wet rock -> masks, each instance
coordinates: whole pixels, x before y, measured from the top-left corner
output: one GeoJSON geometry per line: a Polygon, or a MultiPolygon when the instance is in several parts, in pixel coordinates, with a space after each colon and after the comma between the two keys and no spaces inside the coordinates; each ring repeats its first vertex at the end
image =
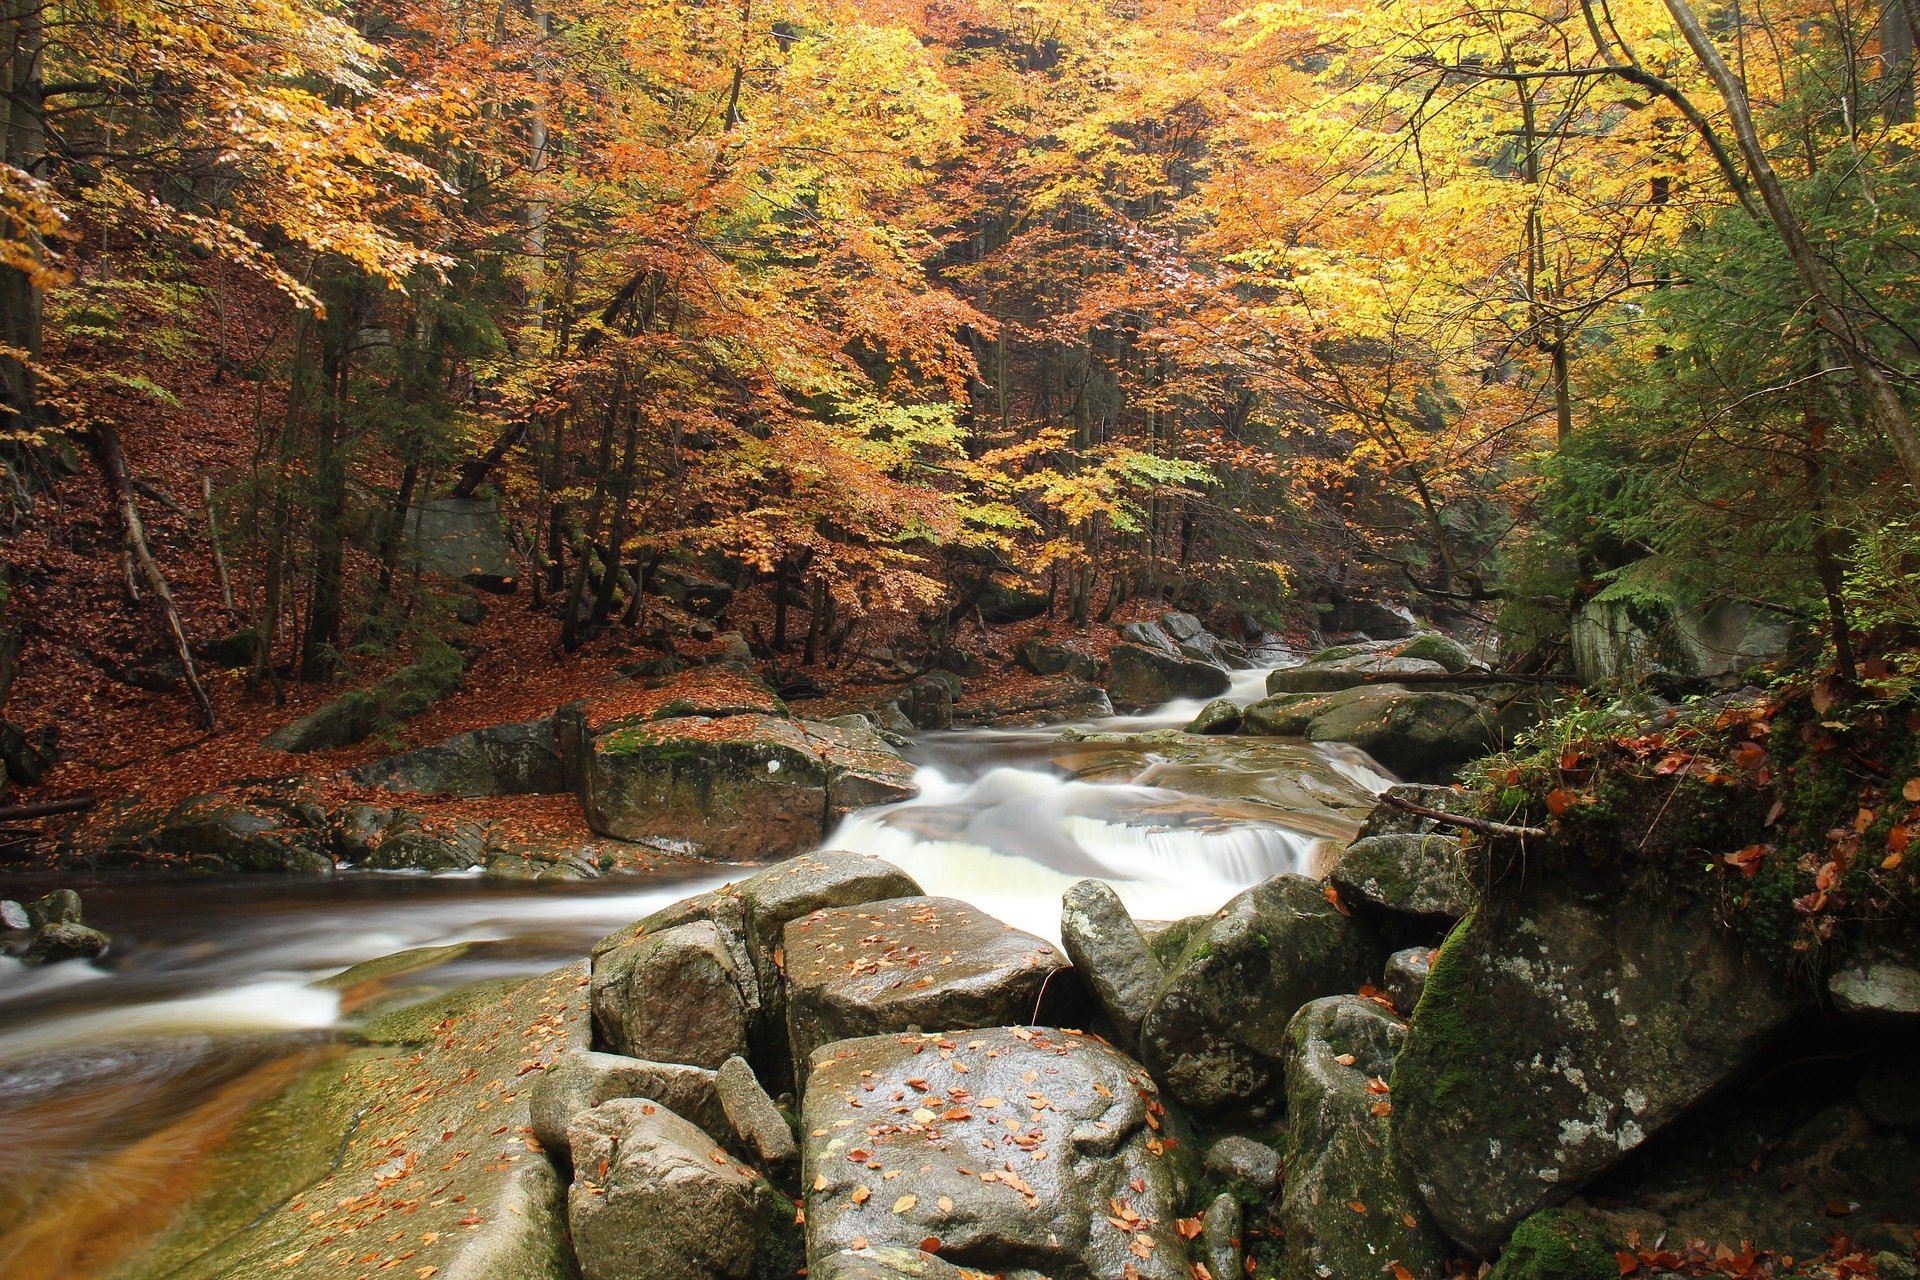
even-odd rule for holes
{"type": "Polygon", "coordinates": [[[937,1255],[915,1247],[870,1246],[857,1250],[841,1250],[814,1263],[809,1270],[810,1280],[957,1280],[980,1280],[980,1273],[964,1270],[944,1261],[937,1255]]]}
{"type": "Polygon", "coordinates": [[[497,725],[454,736],[436,744],[401,753],[352,771],[350,775],[357,782],[398,791],[467,796],[482,796],[563,793],[567,788],[551,716],[522,723],[497,725]]]}
{"type": "Polygon", "coordinates": [[[1012,928],[954,898],[910,897],[819,911],[787,923],[784,933],[788,1030],[793,1063],[806,1063],[815,1048],[839,1039],[920,1028],[959,1029],[1030,1021],[1047,978],[1066,965],[1057,951],[1042,940],[1012,928]]]}
{"type": "Polygon", "coordinates": [[[1210,1274],[1220,1280],[1232,1280],[1242,1274],[1242,1233],[1243,1215],[1242,1206],[1233,1195],[1223,1193],[1215,1197],[1203,1214],[1200,1240],[1210,1274]]]}
{"type": "Polygon", "coordinates": [[[1134,644],[1115,645],[1109,652],[1108,691],[1116,708],[1125,711],[1138,711],[1180,698],[1210,698],[1227,692],[1231,682],[1223,669],[1210,663],[1177,656],[1134,644]]]}
{"type": "Polygon", "coordinates": [[[36,930],[20,958],[23,964],[35,966],[76,959],[92,959],[104,952],[111,945],[108,935],[78,922],[52,922],[36,930]]]}
{"type": "Polygon", "coordinates": [[[1483,1255],[1491,1254],[1521,1221],[1619,1163],[1738,1068],[1794,1011],[1776,977],[1749,958],[1703,905],[1686,904],[1656,913],[1620,910],[1618,889],[1577,883],[1570,872],[1535,872],[1518,888],[1457,926],[1436,957],[1393,1076],[1394,1144],[1446,1234],[1483,1255]]]}
{"type": "MultiPolygon", "coordinates": [[[[1413,691],[1397,685],[1385,684],[1350,689],[1327,695],[1324,704],[1313,707],[1303,735],[1315,742],[1347,742],[1359,747],[1395,773],[1421,780],[1449,778],[1459,765],[1492,749],[1498,743],[1504,726],[1481,700],[1459,692],[1413,691]]],[[[1308,703],[1288,708],[1295,715],[1308,711],[1308,703]]]]}
{"type": "Polygon", "coordinates": [[[1349,903],[1363,903],[1396,914],[1451,923],[1463,916],[1473,903],[1473,890],[1458,837],[1433,833],[1380,835],[1354,841],[1340,855],[1328,878],[1349,903]]]}
{"type": "Polygon", "coordinates": [[[1242,708],[1239,732],[1250,735],[1286,737],[1304,737],[1315,716],[1326,710],[1331,702],[1330,696],[1304,693],[1271,694],[1242,708]]]}
{"type": "Polygon", "coordinates": [[[83,905],[80,895],[72,889],[62,888],[54,890],[25,905],[24,910],[29,927],[39,928],[59,924],[80,924],[83,918],[83,905]]]}
{"type": "Polygon", "coordinates": [[[1115,630],[1126,641],[1169,656],[1176,656],[1179,652],[1172,638],[1157,625],[1148,621],[1137,621],[1118,625],[1115,630]]]}
{"type": "Polygon", "coordinates": [[[619,1055],[581,1050],[560,1056],[532,1082],[528,1092],[531,1126],[543,1149],[564,1163],[571,1161],[569,1126],[575,1115],[619,1098],[642,1097],[657,1101],[711,1133],[725,1132],[726,1117],[719,1100],[715,1071],[686,1064],[654,1062],[619,1055]]]}
{"type": "Polygon", "coordinates": [[[1219,698],[1207,704],[1187,727],[1189,733],[1206,735],[1235,733],[1241,728],[1242,712],[1238,705],[1226,698],[1219,698]]]}
{"type": "Polygon", "coordinates": [[[1210,1174],[1233,1187],[1238,1194],[1257,1199],[1280,1188],[1284,1166],[1282,1154],[1269,1145],[1240,1135],[1229,1135],[1216,1140],[1207,1148],[1203,1167],[1210,1174]]]}
{"type": "Polygon", "coordinates": [[[1448,674],[1447,668],[1436,662],[1382,654],[1363,654],[1329,660],[1315,659],[1296,667],[1279,669],[1269,674],[1266,687],[1270,694],[1331,692],[1371,684],[1385,683],[1409,677],[1443,677],[1448,674]]]}
{"type": "Polygon", "coordinates": [[[1847,1015],[1875,1021],[1908,1022],[1920,1018],[1920,965],[1913,956],[1883,945],[1866,944],[1853,946],[1827,979],[1827,989],[1836,1009],[1847,1015]]]}
{"type": "Polygon", "coordinates": [[[1140,1030],[1143,1059],[1174,1097],[1200,1111],[1277,1101],[1287,1025],[1300,1006],[1321,996],[1353,990],[1370,976],[1370,952],[1354,922],[1328,902],[1318,881],[1282,874],[1238,895],[1191,935],[1140,1030]]]}
{"type": "Polygon", "coordinates": [[[1297,1012],[1286,1033],[1285,1070],[1289,1140],[1280,1218],[1285,1230],[1290,1275],[1301,1277],[1344,1277],[1382,1274],[1398,1264],[1416,1276],[1440,1276],[1448,1249],[1404,1167],[1388,1145],[1393,1103],[1385,1084],[1406,1034],[1406,1024],[1368,999],[1336,996],[1309,1002],[1297,1012]]]}
{"type": "Polygon", "coordinates": [[[571,1239],[585,1280],[750,1280],[769,1245],[768,1230],[782,1215],[791,1220],[791,1205],[751,1169],[726,1156],[706,1133],[665,1107],[646,1099],[619,1099],[575,1116],[570,1132],[576,1175],[567,1197],[571,1239]]]}
{"type": "Polygon", "coordinates": [[[1049,642],[1035,637],[1023,641],[1015,647],[1016,660],[1026,670],[1036,675],[1045,676],[1070,675],[1089,682],[1099,676],[1099,662],[1092,655],[1071,644],[1049,642]]]}
{"type": "Polygon", "coordinates": [[[866,726],[842,726],[803,720],[800,726],[827,768],[827,803],[826,830],[830,831],[846,814],[863,807],[907,800],[918,794],[913,768],[878,731],[866,726]]]}
{"type": "Polygon", "coordinates": [[[1114,890],[1102,880],[1088,879],[1076,883],[1064,893],[1060,927],[1064,947],[1082,981],[1095,997],[1124,1048],[1136,1049],[1140,1027],[1165,979],[1165,971],[1114,890]]]}
{"type": "Polygon", "coordinates": [[[709,919],[695,919],[642,934],[593,958],[592,1005],[598,1043],[632,1057],[718,1069],[730,1056],[748,1052],[751,1021],[759,1006],[759,987],[750,962],[738,946],[738,935],[709,919]]]}
{"type": "Polygon", "coordinates": [[[797,1167],[798,1151],[792,1131],[776,1105],[761,1085],[750,1064],[743,1058],[735,1056],[723,1063],[716,1077],[716,1090],[729,1127],[737,1142],[740,1155],[778,1181],[786,1181],[797,1167]]]}
{"type": "Polygon", "coordinates": [[[440,872],[460,871],[485,865],[489,858],[486,830],[475,823],[455,823],[429,827],[414,815],[401,814],[387,827],[376,844],[368,851],[360,865],[371,869],[440,872]]]}
{"type": "Polygon", "coordinates": [[[393,1204],[406,1204],[407,1244],[386,1247],[411,1254],[398,1274],[456,1278],[512,1277],[516,1280],[578,1280],[567,1241],[564,1182],[529,1140],[528,1083],[549,1061],[585,1045],[585,967],[572,965],[536,979],[487,983],[447,994],[360,1028],[367,1044],[322,1052],[304,1072],[294,1062],[291,1083],[237,1118],[230,1136],[209,1160],[196,1164],[192,1204],[140,1248],[138,1274],[192,1280],[340,1280],[347,1241],[366,1241],[355,1257],[393,1230],[393,1204]]]}
{"type": "Polygon", "coordinates": [[[1091,1038],[1042,1028],[1004,1027],[958,1033],[870,1037],[824,1046],[813,1060],[802,1123],[810,1262],[815,1270],[861,1242],[874,1249],[909,1249],[923,1245],[945,1263],[974,1271],[1088,1278],[1137,1274],[1144,1280],[1189,1280],[1185,1246],[1175,1228],[1187,1187],[1182,1162],[1186,1148],[1157,1099],[1154,1082],[1138,1064],[1091,1038]],[[911,1109],[899,1117],[875,1115],[874,1100],[911,1109]],[[1108,1215],[1122,1216],[1135,1230],[1114,1229],[1108,1215]],[[887,1168],[908,1171],[898,1182],[881,1177],[887,1168]]]}
{"type": "Polygon", "coordinates": [[[1394,952],[1386,961],[1383,984],[1385,993],[1402,1017],[1411,1017],[1428,978],[1435,949],[1426,947],[1413,947],[1394,952]]]}
{"type": "Polygon", "coordinates": [[[165,816],[150,839],[154,848],[226,869],[256,871],[329,873],[335,868],[319,834],[299,824],[284,808],[222,795],[206,795],[185,799],[165,816]]]}
{"type": "Polygon", "coordinates": [[[770,861],[804,851],[820,842],[828,816],[829,768],[802,730],[792,722],[756,714],[716,719],[700,717],[650,722],[621,719],[594,732],[582,756],[576,791],[589,826],[598,833],[626,840],[661,842],[695,856],[730,861],[770,861]]]}

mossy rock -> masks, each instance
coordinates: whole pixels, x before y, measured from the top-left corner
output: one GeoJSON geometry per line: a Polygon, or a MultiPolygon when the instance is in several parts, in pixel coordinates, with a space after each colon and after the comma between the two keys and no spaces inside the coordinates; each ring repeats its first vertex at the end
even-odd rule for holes
{"type": "Polygon", "coordinates": [[[1595,1226],[1575,1210],[1555,1209],[1533,1214],[1518,1226],[1487,1280],[1618,1280],[1621,1271],[1614,1253],[1595,1226]]]}

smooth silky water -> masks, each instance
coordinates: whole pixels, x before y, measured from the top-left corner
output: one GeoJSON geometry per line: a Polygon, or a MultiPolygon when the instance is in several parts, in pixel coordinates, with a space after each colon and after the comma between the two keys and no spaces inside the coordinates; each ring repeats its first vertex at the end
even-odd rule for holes
{"type": "MultiPolygon", "coordinates": [[[[541,972],[583,956],[596,938],[674,901],[751,873],[751,868],[698,865],[639,880],[537,884],[353,871],[320,881],[275,876],[59,878],[82,893],[88,921],[115,939],[103,964],[70,962],[34,970],[0,958],[0,1277],[99,1275],[144,1230],[158,1229],[191,1191],[193,1167],[248,1109],[351,1038],[355,1007],[376,995],[427,995],[491,978],[541,972]],[[404,949],[446,947],[445,961],[367,990],[315,985],[355,964],[404,949]]],[[[1061,891],[1086,876],[1108,880],[1139,919],[1167,919],[1213,911],[1236,892],[1282,871],[1314,872],[1330,842],[1349,838],[1388,776],[1357,751],[1272,739],[1196,739],[1174,734],[1203,704],[1181,701],[1142,715],[1044,729],[966,730],[921,735],[912,746],[920,796],[851,814],[825,844],[879,855],[902,867],[931,893],[964,899],[1021,928],[1056,939],[1061,891]]],[[[1243,704],[1263,694],[1265,670],[1236,673],[1229,697],[1243,704]]],[[[54,882],[0,878],[0,897],[35,897],[54,882]]]]}

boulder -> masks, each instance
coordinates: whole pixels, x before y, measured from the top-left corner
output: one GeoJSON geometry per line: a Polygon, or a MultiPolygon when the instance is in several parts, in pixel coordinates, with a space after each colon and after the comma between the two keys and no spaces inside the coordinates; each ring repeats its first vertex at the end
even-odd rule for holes
{"type": "Polygon", "coordinates": [[[1532,1215],[1519,1225],[1486,1280],[1616,1280],[1622,1270],[1610,1245],[1601,1232],[1580,1213],[1562,1209],[1551,1209],[1532,1215]]]}
{"type": "Polygon", "coordinates": [[[858,1250],[850,1249],[840,1250],[814,1263],[808,1271],[809,1280],[969,1280],[981,1280],[981,1273],[961,1269],[918,1247],[880,1246],[869,1245],[858,1250]]]}
{"type": "Polygon", "coordinates": [[[1208,662],[1193,660],[1134,644],[1115,645],[1109,653],[1108,691],[1116,708],[1125,711],[1138,711],[1181,698],[1210,698],[1227,692],[1230,686],[1229,676],[1223,669],[1208,662]]]}
{"type": "Polygon", "coordinates": [[[1070,643],[1053,643],[1034,636],[1021,642],[1015,647],[1016,661],[1025,669],[1033,674],[1043,676],[1071,675],[1083,680],[1093,680],[1099,676],[1099,662],[1090,654],[1070,643]]]}
{"type": "Polygon", "coordinates": [[[412,814],[402,814],[386,827],[379,839],[366,853],[360,864],[368,869],[440,872],[460,871],[485,865],[489,856],[485,829],[477,824],[465,822],[427,826],[412,814]]]}
{"type": "Polygon", "coordinates": [[[1443,677],[1450,673],[1440,663],[1420,659],[1378,654],[1363,654],[1324,661],[1317,658],[1299,666],[1274,670],[1266,680],[1269,694],[1331,692],[1371,684],[1385,683],[1406,678],[1443,677]]]}
{"type": "Polygon", "coordinates": [[[592,734],[575,788],[590,828],[620,839],[663,842],[695,856],[728,861],[771,861],[816,845],[824,832],[828,809],[828,768],[802,731],[792,722],[756,714],[714,719],[699,717],[661,721],[618,720],[592,734]]]}
{"type": "Polygon", "coordinates": [[[1124,1049],[1136,1050],[1140,1026],[1165,980],[1166,973],[1115,891],[1104,881],[1088,879],[1076,883],[1064,893],[1060,927],[1064,948],[1082,982],[1092,992],[1124,1049]]]}
{"type": "Polygon", "coordinates": [[[1585,604],[1574,616],[1569,642],[1575,673],[1588,685],[1636,682],[1664,677],[1696,682],[1735,683],[1754,665],[1779,659],[1790,652],[1806,627],[1791,616],[1760,606],[1734,601],[1712,602],[1672,611],[1647,610],[1628,602],[1596,599],[1585,604]]]}
{"type": "Polygon", "coordinates": [[[802,721],[799,725],[827,768],[827,811],[824,835],[851,811],[873,805],[904,801],[918,794],[914,769],[879,732],[868,726],[835,725],[814,721],[802,721]]]}
{"type": "Polygon", "coordinates": [[[1406,1034],[1406,1024],[1372,1001],[1353,996],[1336,996],[1308,1002],[1294,1017],[1286,1033],[1285,1072],[1289,1137],[1280,1218],[1284,1227],[1290,1275],[1301,1277],[1358,1277],[1388,1273],[1397,1265],[1416,1276],[1441,1276],[1448,1249],[1406,1171],[1388,1144],[1393,1104],[1385,1084],[1406,1034]]]}
{"type": "Polygon", "coordinates": [[[1240,729],[1243,715],[1239,706],[1227,698],[1219,698],[1205,705],[1185,730],[1190,733],[1205,735],[1235,733],[1240,729]]]}
{"type": "Polygon", "coordinates": [[[939,897],[909,897],[818,911],[787,923],[784,933],[787,1021],[793,1063],[806,1063],[815,1048],[836,1040],[920,1028],[959,1029],[1031,1021],[1047,978],[1066,965],[1057,951],[1041,939],[1011,928],[963,902],[939,897]]]}
{"type": "Polygon", "coordinates": [[[1403,639],[1415,635],[1419,630],[1418,624],[1401,612],[1375,601],[1359,599],[1335,602],[1324,618],[1325,629],[1335,632],[1362,632],[1377,640],[1403,639]]]}
{"type": "Polygon", "coordinates": [[[1256,1201],[1281,1187],[1284,1164],[1282,1154],[1269,1145],[1241,1135],[1230,1134],[1215,1141],[1208,1147],[1204,1159],[1204,1171],[1230,1186],[1241,1197],[1256,1201]]]}
{"type": "Polygon", "coordinates": [[[1400,775],[1420,780],[1449,778],[1458,766],[1491,750],[1499,742],[1500,726],[1491,710],[1475,697],[1460,693],[1428,690],[1412,691],[1398,685],[1386,684],[1351,689],[1330,695],[1308,723],[1305,734],[1310,741],[1351,743],[1400,775]]]}
{"type": "Polygon", "coordinates": [[[1435,949],[1428,947],[1413,947],[1397,951],[1388,957],[1385,966],[1383,984],[1385,994],[1402,1017],[1411,1017],[1429,976],[1435,949]]]}
{"type": "Polygon", "coordinates": [[[1920,1133],[1920,1061],[1908,1050],[1885,1048],[1873,1054],[1868,1060],[1856,1085],[1856,1097],[1863,1112],[1874,1124],[1887,1128],[1920,1133]]]}
{"type": "Polygon", "coordinates": [[[1142,1058],[1175,1098],[1200,1111],[1277,1102],[1287,1025],[1299,1007],[1320,996],[1351,991],[1370,977],[1371,953],[1355,923],[1328,901],[1318,881],[1283,874],[1241,893],[1191,935],[1141,1028],[1142,1058]]]}
{"type": "Polygon", "coordinates": [[[421,571],[459,578],[475,577],[511,582],[516,573],[497,500],[490,497],[465,498],[439,497],[422,501],[407,511],[403,531],[421,571]]]}
{"type": "Polygon", "coordinates": [[[1612,1168],[1735,1071],[1794,1011],[1777,976],[1744,953],[1705,904],[1680,902],[1658,912],[1620,909],[1619,887],[1576,884],[1571,872],[1535,869],[1520,888],[1471,914],[1451,933],[1435,959],[1393,1076],[1394,1144],[1446,1234],[1486,1257],[1529,1215],[1564,1199],[1596,1176],[1612,1168]]]}
{"type": "Polygon", "coordinates": [[[76,891],[68,888],[54,889],[36,900],[23,904],[28,927],[39,928],[57,924],[80,924],[83,919],[83,906],[81,897],[76,891]]]}
{"type": "Polygon", "coordinates": [[[876,1036],[827,1045],[814,1057],[803,1110],[805,1207],[812,1274],[845,1250],[921,1248],[952,1267],[1078,1280],[1138,1275],[1142,1280],[1189,1280],[1186,1247],[1175,1227],[1186,1195],[1185,1144],[1158,1098],[1154,1081],[1138,1064],[1088,1036],[1042,1028],[1004,1027],[943,1034],[876,1036]]]}
{"type": "Polygon", "coordinates": [[[671,563],[663,563],[654,567],[647,576],[647,587],[688,612],[703,618],[716,617],[726,609],[734,594],[733,586],[694,567],[671,563]]]}
{"type": "Polygon", "coordinates": [[[1390,913],[1452,923],[1471,908],[1474,895],[1458,837],[1432,833],[1378,835],[1354,841],[1341,853],[1328,878],[1348,903],[1364,903],[1390,913]]]}
{"type": "Polygon", "coordinates": [[[76,959],[93,959],[108,949],[111,941],[106,934],[80,923],[63,921],[46,924],[36,930],[20,958],[24,965],[34,966],[76,959]]]}
{"type": "Polygon", "coordinates": [[[398,791],[467,796],[482,796],[561,793],[568,789],[551,716],[526,722],[492,726],[453,736],[437,744],[408,751],[353,770],[350,775],[357,782],[398,791]]]}
{"type": "Polygon", "coordinates": [[[1827,990],[1837,1010],[1850,1016],[1885,1022],[1909,1022],[1920,1018],[1920,960],[1895,948],[1870,943],[1851,947],[1827,978],[1827,990]]]}
{"type": "Polygon", "coordinates": [[[1118,625],[1115,629],[1125,642],[1146,647],[1151,650],[1171,656],[1178,655],[1178,649],[1171,637],[1153,622],[1137,621],[1118,625]]]}
{"type": "Polygon", "coordinates": [[[1426,632],[1399,646],[1395,652],[1400,658],[1421,660],[1437,663],[1450,673],[1460,673],[1468,670],[1475,665],[1472,655],[1466,647],[1450,637],[1437,632],[1426,632]]]}
{"type": "Polygon", "coordinates": [[[895,702],[904,718],[916,729],[927,730],[945,729],[952,727],[954,701],[957,695],[954,685],[935,676],[926,676],[911,682],[904,687],[895,702]]]}
{"type": "Polygon", "coordinates": [[[686,1064],[653,1062],[620,1055],[581,1050],[558,1056],[532,1083],[528,1091],[531,1127],[544,1149],[565,1165],[571,1161],[569,1126],[576,1115],[616,1099],[642,1097],[656,1100],[711,1133],[725,1131],[726,1117],[720,1103],[715,1071],[686,1064]]]}
{"type": "Polygon", "coordinates": [[[1242,1250],[1243,1207],[1232,1194],[1222,1193],[1214,1198],[1203,1213],[1200,1242],[1211,1276],[1231,1279],[1242,1274],[1242,1250]]]}
{"type": "Polygon", "coordinates": [[[735,932],[705,917],[640,934],[622,945],[595,956],[592,973],[592,1003],[597,1040],[603,1046],[632,1057],[689,1064],[716,1070],[732,1055],[748,1052],[751,1020],[760,1007],[759,984],[735,932]]]}
{"type": "Polygon", "coordinates": [[[1388,796],[1440,812],[1463,812],[1466,800],[1461,793],[1448,786],[1403,783],[1389,787],[1367,817],[1356,837],[1362,839],[1388,834],[1441,832],[1449,835],[1455,829],[1387,802],[1388,796]]]}
{"type": "Polygon", "coordinates": [[[715,1090],[741,1157],[777,1179],[784,1181],[797,1169],[798,1152],[792,1131],[778,1108],[761,1085],[750,1064],[743,1058],[735,1056],[723,1063],[717,1074],[715,1090]]]}
{"type": "Polygon", "coordinates": [[[590,1280],[747,1280],[761,1274],[767,1254],[779,1246],[781,1220],[791,1227],[792,1206],[755,1172],[724,1154],[707,1134],[666,1107],[647,1099],[618,1099],[575,1116],[569,1132],[576,1174],[567,1198],[569,1229],[582,1274],[590,1280]]]}
{"type": "Polygon", "coordinates": [[[261,744],[269,749],[293,753],[309,753],[334,749],[361,741],[377,728],[380,718],[377,701],[365,691],[354,691],[329,701],[313,711],[285,724],[262,738],[261,744]]]}

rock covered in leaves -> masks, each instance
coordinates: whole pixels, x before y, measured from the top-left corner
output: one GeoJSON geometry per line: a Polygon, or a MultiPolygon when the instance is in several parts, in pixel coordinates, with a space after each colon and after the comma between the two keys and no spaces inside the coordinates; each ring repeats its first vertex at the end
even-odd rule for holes
{"type": "Polygon", "coordinates": [[[1004,1027],[980,1030],[861,1038],[824,1046],[813,1059],[802,1119],[809,1260],[815,1273],[850,1274],[840,1254],[918,1248],[953,1266],[996,1274],[1011,1269],[1074,1280],[1137,1274],[1144,1280],[1191,1280],[1179,1220],[1187,1190],[1187,1144],[1166,1115],[1153,1080],[1137,1063],[1089,1037],[1045,1028],[1004,1027]]]}
{"type": "Polygon", "coordinates": [[[716,1070],[730,1057],[749,1052],[749,1036],[760,1007],[760,990],[750,962],[739,943],[739,931],[724,919],[694,918],[641,934],[595,958],[592,983],[594,1018],[599,1041],[607,1047],[632,1057],[683,1063],[716,1070]]]}
{"type": "Polygon", "coordinates": [[[766,1253],[780,1248],[782,1234],[791,1231],[791,1205],[753,1170],[729,1157],[705,1132],[660,1104],[645,1098],[616,1099],[572,1117],[569,1134],[576,1172],[566,1200],[572,1244],[585,1280],[747,1280],[761,1273],[766,1253]]]}
{"type": "Polygon", "coordinates": [[[1406,1034],[1406,1024],[1373,1001],[1353,996],[1335,996],[1309,1002],[1294,1016],[1286,1035],[1285,1074],[1289,1136],[1281,1211],[1290,1275],[1306,1278],[1379,1275],[1398,1265],[1414,1276],[1439,1276],[1448,1252],[1446,1241],[1431,1221],[1417,1191],[1388,1142],[1394,1108],[1387,1080],[1406,1034]]]}
{"type": "Polygon", "coordinates": [[[580,1050],[559,1056],[531,1084],[529,1090],[530,1121],[535,1135],[546,1150],[562,1162],[571,1162],[568,1126],[575,1115],[620,1097],[644,1097],[657,1101],[713,1133],[726,1119],[718,1097],[716,1071],[681,1063],[660,1063],[621,1055],[580,1050]]]}
{"type": "Polygon", "coordinates": [[[1489,1255],[1524,1218],[1615,1166],[1736,1070],[1794,1011],[1779,982],[1762,962],[1748,958],[1703,904],[1690,903],[1658,913],[1620,910],[1620,895],[1581,889],[1568,875],[1534,875],[1457,926],[1437,954],[1393,1075],[1394,1141],[1435,1217],[1452,1239],[1489,1255]]]}
{"type": "Polygon", "coordinates": [[[1141,1027],[1142,1058],[1177,1100],[1202,1111],[1275,1101],[1280,1083],[1287,1025],[1299,1007],[1320,996],[1351,991],[1367,980],[1373,962],[1370,948],[1353,920],[1329,901],[1321,883],[1300,876],[1280,875],[1238,895],[1191,934],[1141,1027]]]}
{"type": "Polygon", "coordinates": [[[1031,1021],[1048,978],[1066,965],[1058,951],[1043,940],[1015,929],[956,899],[935,897],[909,897],[818,911],[788,922],[784,934],[787,1022],[793,1063],[806,1063],[815,1049],[832,1041],[915,1028],[968,1028],[1031,1021]]]}

